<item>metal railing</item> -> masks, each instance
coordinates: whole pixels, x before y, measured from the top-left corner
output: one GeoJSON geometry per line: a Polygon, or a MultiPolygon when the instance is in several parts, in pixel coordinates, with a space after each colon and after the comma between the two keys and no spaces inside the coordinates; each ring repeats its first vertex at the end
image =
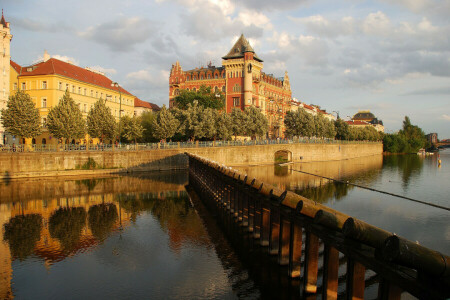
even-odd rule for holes
{"type": "Polygon", "coordinates": [[[27,152],[46,152],[69,151],[138,151],[143,150],[189,148],[218,147],[241,146],[262,145],[285,144],[295,144],[299,143],[314,144],[357,144],[380,143],[379,141],[375,142],[371,141],[353,141],[339,140],[324,138],[311,138],[301,137],[303,138],[289,139],[278,139],[248,140],[224,141],[218,140],[214,141],[174,142],[147,143],[133,144],[121,144],[117,145],[111,144],[91,144],[87,145],[83,144],[38,144],[26,145],[22,144],[16,145],[0,145],[0,152],[14,152],[18,153],[27,152]]]}
{"type": "Polygon", "coordinates": [[[450,299],[450,257],[349,216],[291,192],[282,191],[271,185],[248,177],[232,169],[192,154],[186,153],[189,158],[189,184],[220,221],[238,223],[237,230],[249,232],[246,236],[267,250],[267,254],[276,256],[279,265],[284,266],[287,276],[301,281],[299,295],[306,299],[316,299],[319,294],[322,299],[363,299],[367,298],[388,299],[400,299],[405,292],[420,299],[450,299]]]}

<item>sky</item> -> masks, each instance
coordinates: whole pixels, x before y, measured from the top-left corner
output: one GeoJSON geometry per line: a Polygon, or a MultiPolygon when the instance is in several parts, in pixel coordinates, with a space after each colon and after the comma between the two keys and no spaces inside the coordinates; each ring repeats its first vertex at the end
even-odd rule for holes
{"type": "Polygon", "coordinates": [[[421,127],[426,133],[437,132],[440,139],[450,138],[450,0],[385,0],[373,1],[351,0],[332,1],[316,0],[129,0],[125,1],[109,0],[0,0],[6,20],[11,23],[11,58],[24,67],[42,59],[45,49],[52,57],[71,61],[82,67],[90,67],[105,72],[107,76],[141,99],[161,105],[168,104],[168,80],[171,66],[178,60],[184,71],[209,64],[220,66],[223,57],[242,33],[248,38],[256,53],[264,62],[264,72],[281,78],[288,70],[293,97],[305,103],[318,105],[329,112],[338,111],[341,118],[348,119],[360,110],[369,110],[384,122],[386,132],[391,133],[400,130],[405,116],[409,116],[412,123],[421,127]]]}

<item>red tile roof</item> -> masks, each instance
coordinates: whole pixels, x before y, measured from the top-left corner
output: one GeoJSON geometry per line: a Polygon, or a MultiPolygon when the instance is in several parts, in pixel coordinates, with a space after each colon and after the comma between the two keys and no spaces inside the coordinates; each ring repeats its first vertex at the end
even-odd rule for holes
{"type": "Polygon", "coordinates": [[[360,126],[365,125],[363,126],[371,125],[370,123],[363,121],[355,120],[353,121],[345,121],[347,124],[352,125],[356,125],[360,126]]]}
{"type": "Polygon", "coordinates": [[[140,100],[140,99],[136,97],[134,100],[134,106],[137,107],[141,107],[148,108],[154,111],[159,111],[160,109],[161,108],[157,105],[146,101],[140,100]]]}
{"type": "Polygon", "coordinates": [[[14,61],[10,60],[10,64],[15,70],[19,75],[21,72],[22,67],[16,63],[14,61]]]}
{"type": "MultiPolygon", "coordinates": [[[[85,69],[77,66],[54,58],[51,58],[44,62],[40,62],[31,66],[21,68],[20,76],[24,76],[47,75],[56,74],[67,77],[87,83],[95,85],[115,91],[119,89],[111,86],[113,81],[105,76],[85,69]]],[[[120,86],[120,91],[125,94],[133,95],[121,87],[120,86]]]]}

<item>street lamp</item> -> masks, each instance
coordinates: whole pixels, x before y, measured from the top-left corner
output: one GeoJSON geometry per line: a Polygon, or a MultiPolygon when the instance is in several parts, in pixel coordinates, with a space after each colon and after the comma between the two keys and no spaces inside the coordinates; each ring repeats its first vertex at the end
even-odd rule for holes
{"type": "Polygon", "coordinates": [[[333,111],[333,113],[336,113],[337,117],[337,119],[340,119],[339,112],[340,111],[333,111]]]}
{"type": "Polygon", "coordinates": [[[121,96],[121,92],[120,85],[116,82],[112,82],[111,85],[112,87],[116,87],[118,89],[119,93],[119,146],[121,143],[121,111],[122,113],[121,107],[121,103],[122,101],[121,96]]]}

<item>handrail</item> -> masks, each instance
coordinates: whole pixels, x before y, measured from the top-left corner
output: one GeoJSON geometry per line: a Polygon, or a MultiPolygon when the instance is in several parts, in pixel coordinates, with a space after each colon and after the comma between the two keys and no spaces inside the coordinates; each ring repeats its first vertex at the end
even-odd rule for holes
{"type": "Polygon", "coordinates": [[[138,151],[160,149],[181,149],[211,147],[247,146],[258,145],[291,144],[373,144],[382,143],[379,141],[355,141],[339,140],[324,138],[313,138],[301,137],[293,139],[278,139],[223,141],[222,140],[212,141],[202,141],[170,142],[152,143],[130,144],[121,144],[117,145],[111,144],[36,144],[29,145],[27,144],[11,145],[0,145],[0,153],[5,152],[21,153],[24,152],[47,152],[70,151],[138,151]]]}
{"type": "Polygon", "coordinates": [[[337,295],[337,274],[340,251],[347,259],[346,292],[348,297],[364,298],[365,280],[366,270],[372,270],[379,278],[378,299],[400,299],[401,293],[405,291],[416,297],[423,299],[446,299],[450,297],[450,257],[412,242],[323,205],[291,192],[284,191],[227,167],[193,154],[186,153],[189,159],[189,183],[204,201],[209,202],[218,209],[230,212],[242,226],[247,226],[262,246],[268,246],[268,253],[278,255],[278,261],[281,265],[288,264],[289,268],[288,277],[300,277],[300,266],[304,264],[303,285],[303,292],[316,293],[320,290],[325,294],[337,295]],[[319,240],[324,244],[323,283],[319,288],[318,279],[319,240]],[[302,253],[302,239],[306,245],[302,253]]]}

